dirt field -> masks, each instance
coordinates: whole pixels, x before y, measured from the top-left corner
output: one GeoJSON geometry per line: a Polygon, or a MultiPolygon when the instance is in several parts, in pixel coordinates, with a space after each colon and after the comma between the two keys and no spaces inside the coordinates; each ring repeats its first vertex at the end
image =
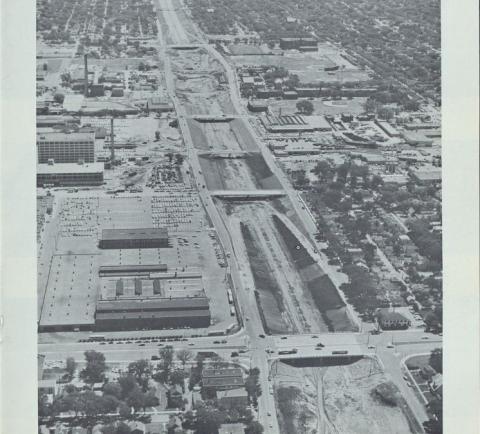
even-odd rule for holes
{"type": "Polygon", "coordinates": [[[255,154],[251,153],[243,158],[236,158],[232,159],[209,157],[201,157],[200,162],[207,184],[208,190],[243,190],[266,189],[275,189],[280,187],[280,183],[271,172],[262,157],[259,153],[255,154]]]}
{"type": "Polygon", "coordinates": [[[405,402],[395,387],[382,372],[376,361],[369,359],[361,359],[353,362],[328,366],[319,362],[316,366],[295,367],[284,363],[277,363],[274,372],[275,396],[277,400],[281,434],[295,434],[299,433],[312,434],[404,434],[420,432],[418,426],[409,420],[410,416],[408,408],[404,408],[405,402]],[[397,401],[390,405],[377,392],[387,390],[397,401]]]}
{"type": "Polygon", "coordinates": [[[210,123],[200,122],[190,119],[188,121],[195,147],[200,150],[217,151],[231,150],[236,151],[259,151],[256,144],[242,121],[235,119],[229,122],[212,122],[210,123]]]}
{"type": "Polygon", "coordinates": [[[231,114],[236,113],[231,102],[224,72],[222,67],[216,59],[212,59],[204,49],[196,49],[194,50],[170,50],[173,70],[176,78],[175,84],[177,97],[185,107],[188,114],[202,115],[200,114],[211,115],[231,114]]]}

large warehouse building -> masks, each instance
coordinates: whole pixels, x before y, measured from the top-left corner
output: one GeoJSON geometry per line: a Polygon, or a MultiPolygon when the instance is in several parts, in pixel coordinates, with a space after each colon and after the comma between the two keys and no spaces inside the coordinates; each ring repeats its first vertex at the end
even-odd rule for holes
{"type": "Polygon", "coordinates": [[[95,318],[95,330],[100,331],[136,330],[149,329],[178,328],[201,328],[210,326],[211,317],[208,298],[204,297],[193,297],[191,298],[157,298],[101,300],[97,302],[95,318]]]}
{"type": "Polygon", "coordinates": [[[168,230],[165,228],[139,228],[137,229],[103,229],[99,247],[103,249],[120,249],[143,248],[162,248],[169,247],[168,238],[168,230]]]}
{"type": "Polygon", "coordinates": [[[80,164],[68,163],[61,164],[37,164],[37,186],[41,187],[50,185],[55,186],[95,186],[102,185],[104,180],[103,175],[104,166],[103,163],[80,164]]]}
{"type": "Polygon", "coordinates": [[[53,159],[57,163],[75,163],[81,160],[87,163],[94,163],[94,156],[95,134],[82,132],[77,133],[51,132],[37,134],[37,153],[38,163],[48,163],[48,161],[53,159]]]}

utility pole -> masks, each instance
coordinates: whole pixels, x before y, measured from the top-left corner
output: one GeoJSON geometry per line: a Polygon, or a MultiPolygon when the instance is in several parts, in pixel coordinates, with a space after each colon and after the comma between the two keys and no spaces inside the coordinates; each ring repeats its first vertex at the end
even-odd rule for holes
{"type": "Polygon", "coordinates": [[[110,120],[110,142],[111,158],[110,156],[111,164],[111,165],[112,170],[115,163],[115,158],[114,139],[114,117],[112,112],[112,116],[110,120]]]}

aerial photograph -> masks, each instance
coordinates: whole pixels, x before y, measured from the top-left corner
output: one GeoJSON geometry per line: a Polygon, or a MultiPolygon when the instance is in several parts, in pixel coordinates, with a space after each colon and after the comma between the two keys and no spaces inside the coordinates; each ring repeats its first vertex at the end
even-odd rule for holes
{"type": "Polygon", "coordinates": [[[38,434],[442,434],[442,338],[443,308],[440,0],[36,0],[36,187],[38,382],[38,434]]]}

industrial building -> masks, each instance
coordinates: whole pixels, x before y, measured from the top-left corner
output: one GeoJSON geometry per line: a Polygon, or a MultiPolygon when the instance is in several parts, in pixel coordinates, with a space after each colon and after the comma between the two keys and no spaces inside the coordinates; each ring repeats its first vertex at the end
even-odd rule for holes
{"type": "Polygon", "coordinates": [[[167,264],[159,264],[157,265],[128,265],[106,266],[101,266],[99,269],[99,277],[112,276],[122,276],[143,275],[147,275],[147,277],[150,273],[167,272],[167,264]]]}
{"type": "Polygon", "coordinates": [[[318,41],[314,38],[307,37],[303,38],[299,37],[292,38],[280,38],[280,48],[284,50],[289,49],[297,49],[303,51],[307,51],[315,49],[316,50],[318,45],[318,41]]]}
{"type": "Polygon", "coordinates": [[[96,305],[95,322],[95,330],[101,331],[137,330],[148,329],[179,328],[201,328],[210,326],[211,317],[208,298],[204,297],[187,297],[185,298],[144,298],[99,300],[96,305]]]}
{"type": "Polygon", "coordinates": [[[57,187],[62,186],[97,186],[103,184],[103,171],[104,167],[103,163],[78,164],[70,163],[65,163],[61,164],[37,164],[37,186],[41,187],[46,186],[53,186],[57,187]]]}
{"type": "Polygon", "coordinates": [[[94,133],[83,132],[79,133],[71,132],[72,133],[58,132],[50,132],[46,133],[41,133],[37,134],[37,156],[39,164],[48,163],[50,159],[57,163],[76,163],[81,160],[86,163],[93,163],[94,159],[95,137],[94,133]]]}
{"type": "Polygon", "coordinates": [[[134,229],[103,229],[99,247],[103,249],[114,249],[163,248],[170,247],[168,241],[168,230],[165,228],[138,228],[134,229]]]}
{"type": "Polygon", "coordinates": [[[57,126],[64,126],[68,124],[80,124],[80,118],[67,115],[36,115],[36,124],[37,128],[47,128],[57,126]]]}
{"type": "Polygon", "coordinates": [[[261,121],[267,131],[274,133],[303,132],[326,131],[331,131],[332,127],[327,121],[324,116],[310,116],[306,117],[301,115],[287,115],[277,116],[269,114],[261,115],[261,121]]]}

